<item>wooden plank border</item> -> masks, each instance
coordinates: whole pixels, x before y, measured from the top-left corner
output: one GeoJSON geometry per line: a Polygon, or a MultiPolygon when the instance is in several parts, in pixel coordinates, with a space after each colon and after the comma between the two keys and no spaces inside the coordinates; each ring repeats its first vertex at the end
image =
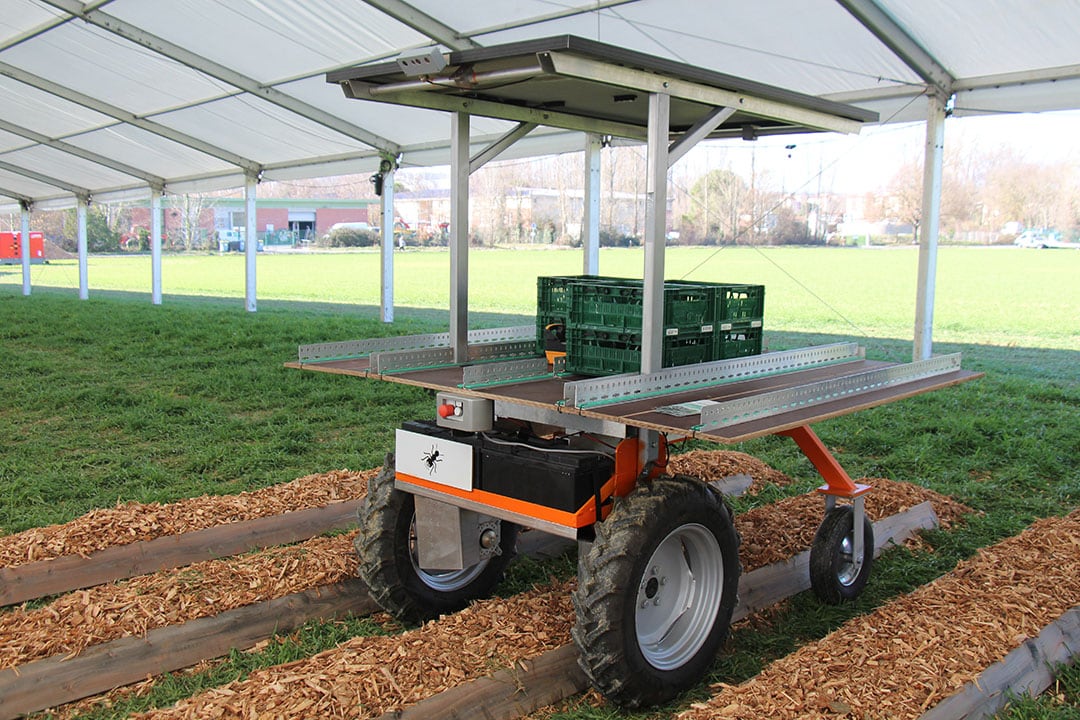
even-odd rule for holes
{"type": "MultiPolygon", "coordinates": [[[[225,655],[233,648],[247,648],[276,633],[287,632],[310,620],[328,619],[346,614],[367,615],[380,609],[370,597],[366,586],[361,579],[350,579],[337,584],[314,588],[277,599],[243,607],[178,625],[156,629],[139,638],[127,637],[92,646],[74,657],[59,655],[0,671],[0,720],[4,720],[70,702],[142,680],[149,676],[188,667],[201,661],[225,655]]],[[[522,555],[554,557],[573,545],[562,538],[536,532],[527,535],[518,546],[522,555]]]]}
{"type": "Polygon", "coordinates": [[[1029,639],[1006,655],[1004,659],[985,669],[976,680],[968,682],[957,692],[942,701],[921,716],[921,720],[950,720],[991,718],[1008,705],[1010,694],[1037,696],[1053,684],[1055,666],[1072,663],[1080,654],[1080,605],[1065,612],[1062,616],[1042,630],[1036,638],[1029,639]]]}
{"type": "Polygon", "coordinates": [[[85,557],[72,555],[0,569],[0,605],[9,605],[157,571],[239,554],[265,547],[302,541],[331,530],[346,528],[356,523],[356,512],[362,500],[358,499],[324,506],[216,526],[200,530],[108,548],[85,557]]]}
{"type": "Polygon", "coordinates": [[[190,666],[204,660],[225,655],[233,648],[250,647],[275,633],[288,632],[311,619],[326,619],[347,614],[366,615],[378,610],[361,579],[350,580],[235,609],[221,614],[151,631],[143,637],[127,637],[90,647],[74,657],[60,655],[0,671],[0,720],[7,720],[97,694],[159,674],[190,666]]]}
{"type": "MultiPolygon", "coordinates": [[[[486,720],[511,720],[588,689],[588,680],[577,664],[578,654],[575,646],[568,645],[545,653],[517,667],[464,683],[402,709],[384,714],[379,720],[426,720],[437,717],[469,719],[480,717],[486,720]]],[[[741,619],[756,611],[809,588],[809,551],[804,551],[787,561],[760,568],[744,575],[739,584],[740,605],[735,609],[733,620],[741,619]]],[[[937,528],[938,521],[930,502],[925,502],[874,523],[876,556],[890,545],[899,544],[919,530],[937,528]]]]}

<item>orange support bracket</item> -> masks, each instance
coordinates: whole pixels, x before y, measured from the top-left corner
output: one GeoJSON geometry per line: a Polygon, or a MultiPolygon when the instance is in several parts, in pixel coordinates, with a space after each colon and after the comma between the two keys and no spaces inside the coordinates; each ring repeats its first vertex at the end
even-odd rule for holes
{"type": "Polygon", "coordinates": [[[811,462],[826,482],[817,492],[834,497],[855,498],[866,493],[872,488],[868,485],[855,483],[816,434],[806,425],[777,432],[776,434],[791,437],[802,452],[811,462]]]}

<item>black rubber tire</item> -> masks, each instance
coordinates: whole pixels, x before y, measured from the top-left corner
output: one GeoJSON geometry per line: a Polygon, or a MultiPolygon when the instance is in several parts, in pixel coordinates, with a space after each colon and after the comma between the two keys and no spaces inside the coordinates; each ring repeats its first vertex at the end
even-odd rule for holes
{"type": "Polygon", "coordinates": [[[856,575],[852,575],[852,560],[850,547],[854,540],[854,509],[849,505],[838,505],[827,513],[817,531],[812,545],[809,564],[811,587],[820,600],[828,604],[836,604],[855,599],[863,590],[869,578],[873,562],[874,537],[872,523],[864,514],[864,559],[861,567],[856,575]],[[845,542],[848,547],[845,552],[845,542]]]}
{"type": "MultiPolygon", "coordinates": [[[[596,525],[596,539],[591,548],[579,558],[579,585],[573,596],[577,619],[572,635],[580,653],[579,663],[596,689],[614,703],[627,708],[660,704],[697,684],[706,673],[727,636],[737,597],[740,568],[738,556],[739,536],[735,530],[731,513],[719,492],[693,477],[663,477],[640,485],[630,495],[618,501],[607,519],[596,525]],[[695,633],[687,657],[680,665],[662,669],[651,663],[640,643],[637,622],[638,599],[656,576],[653,562],[660,546],[689,527],[702,538],[708,534],[717,542],[720,561],[720,576],[713,590],[719,599],[715,617],[695,633]]],[[[685,558],[692,557],[684,541],[682,552],[685,558]]]]}
{"type": "Polygon", "coordinates": [[[419,622],[460,610],[473,600],[488,596],[503,577],[504,570],[515,555],[518,525],[502,521],[500,528],[500,554],[489,558],[477,575],[464,584],[451,590],[440,590],[427,583],[412,559],[411,534],[415,512],[413,495],[394,488],[394,456],[388,453],[382,472],[369,482],[366,499],[357,512],[361,531],[353,542],[359,557],[359,572],[374,599],[383,609],[406,622],[419,622]]]}

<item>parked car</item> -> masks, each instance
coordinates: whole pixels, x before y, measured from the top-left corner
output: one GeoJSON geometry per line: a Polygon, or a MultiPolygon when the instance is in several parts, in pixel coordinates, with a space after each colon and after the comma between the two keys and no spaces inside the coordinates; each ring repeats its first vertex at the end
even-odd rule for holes
{"type": "Polygon", "coordinates": [[[1056,237],[1036,231],[1029,230],[1022,233],[1013,241],[1015,246],[1027,248],[1038,248],[1042,249],[1053,248],[1060,248],[1065,246],[1056,237]]]}

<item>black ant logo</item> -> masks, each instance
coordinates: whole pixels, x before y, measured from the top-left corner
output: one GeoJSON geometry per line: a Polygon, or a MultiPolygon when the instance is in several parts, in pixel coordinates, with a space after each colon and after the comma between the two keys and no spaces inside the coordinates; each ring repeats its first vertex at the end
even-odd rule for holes
{"type": "Polygon", "coordinates": [[[430,451],[422,455],[422,460],[426,465],[430,473],[437,473],[437,463],[443,462],[443,458],[440,455],[440,451],[433,445],[430,451]]]}

